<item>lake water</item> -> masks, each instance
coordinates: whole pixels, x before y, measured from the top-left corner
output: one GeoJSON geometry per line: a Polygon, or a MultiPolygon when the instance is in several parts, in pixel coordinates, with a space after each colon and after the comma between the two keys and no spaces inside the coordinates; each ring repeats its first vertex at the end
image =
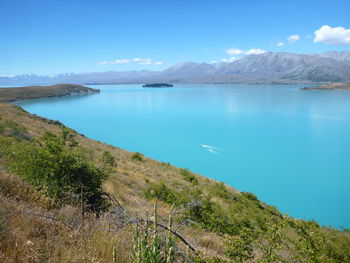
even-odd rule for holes
{"type": "Polygon", "coordinates": [[[226,183],[239,190],[252,192],[262,200],[291,216],[306,219],[314,219],[323,225],[350,227],[350,92],[342,91],[311,91],[299,90],[303,86],[293,85],[177,85],[173,88],[157,89],[143,88],[139,85],[92,86],[102,90],[99,94],[43,99],[17,103],[28,111],[52,119],[59,120],[68,126],[89,137],[132,151],[138,151],[147,156],[182,167],[226,183]]]}

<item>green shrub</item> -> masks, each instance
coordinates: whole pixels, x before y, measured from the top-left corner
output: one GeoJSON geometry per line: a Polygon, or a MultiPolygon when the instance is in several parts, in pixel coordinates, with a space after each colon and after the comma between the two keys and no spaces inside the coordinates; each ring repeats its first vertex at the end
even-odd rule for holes
{"type": "Polygon", "coordinates": [[[87,161],[85,156],[80,153],[64,146],[61,139],[51,133],[46,133],[42,138],[41,142],[42,146],[34,143],[28,143],[19,145],[14,149],[13,156],[13,161],[10,166],[12,170],[18,174],[26,181],[30,183],[58,202],[64,202],[68,199],[72,200],[72,198],[79,199],[82,195],[85,201],[93,209],[100,209],[103,201],[100,197],[102,180],[105,178],[105,174],[87,161]]]}
{"type": "Polygon", "coordinates": [[[198,198],[193,198],[188,202],[186,203],[185,207],[186,209],[184,213],[184,220],[189,219],[197,223],[205,229],[224,234],[224,233],[231,234],[236,232],[236,227],[235,222],[231,221],[230,219],[219,205],[211,201],[210,197],[196,197],[198,198]]]}
{"type": "Polygon", "coordinates": [[[280,218],[275,216],[271,216],[270,220],[266,220],[264,229],[263,238],[265,242],[259,242],[258,247],[262,252],[261,261],[264,262],[281,262],[282,260],[279,253],[283,247],[283,242],[285,239],[285,233],[283,230],[286,226],[284,221],[280,218]]]}
{"type": "Polygon", "coordinates": [[[219,182],[217,183],[216,183],[211,187],[211,191],[210,193],[214,196],[216,196],[225,199],[231,200],[233,199],[233,195],[227,190],[224,184],[225,183],[219,182]]]}
{"type": "Polygon", "coordinates": [[[187,169],[182,169],[181,168],[180,173],[183,177],[183,179],[195,185],[198,185],[198,179],[187,169]]]}
{"type": "Polygon", "coordinates": [[[226,245],[225,254],[228,258],[232,260],[232,262],[245,262],[248,260],[253,259],[253,242],[255,238],[255,236],[253,230],[245,227],[241,229],[238,235],[230,236],[228,239],[225,244],[226,245]]]}
{"type": "Polygon", "coordinates": [[[104,151],[100,160],[100,163],[98,167],[100,167],[103,171],[103,172],[107,174],[111,174],[113,172],[113,168],[116,167],[116,161],[114,157],[108,151],[104,151]]]}
{"type": "Polygon", "coordinates": [[[135,154],[132,154],[131,158],[132,160],[141,162],[144,161],[143,156],[141,153],[137,152],[133,153],[135,154]]]}
{"type": "Polygon", "coordinates": [[[172,165],[168,162],[161,162],[161,165],[166,167],[170,167],[172,165]]]}
{"type": "Polygon", "coordinates": [[[177,193],[173,190],[169,188],[162,182],[154,184],[152,184],[147,188],[145,192],[145,196],[147,199],[156,198],[166,203],[171,204],[179,204],[180,201],[179,194],[177,193]]]}
{"type": "Polygon", "coordinates": [[[108,166],[114,167],[116,164],[115,158],[107,151],[104,151],[101,158],[101,161],[103,165],[108,166]]]}
{"type": "Polygon", "coordinates": [[[71,147],[75,147],[79,144],[78,143],[74,138],[76,137],[76,133],[71,129],[66,127],[63,125],[62,124],[62,129],[61,136],[63,144],[67,145],[71,147]]]}
{"type": "Polygon", "coordinates": [[[259,201],[257,197],[252,193],[248,192],[241,192],[243,196],[244,196],[253,201],[259,201]]]}

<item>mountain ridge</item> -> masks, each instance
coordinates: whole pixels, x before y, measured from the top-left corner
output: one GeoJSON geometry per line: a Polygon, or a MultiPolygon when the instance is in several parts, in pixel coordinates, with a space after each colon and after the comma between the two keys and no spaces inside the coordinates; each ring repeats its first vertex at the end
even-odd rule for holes
{"type": "Polygon", "coordinates": [[[0,84],[5,85],[35,85],[44,85],[62,83],[85,84],[134,84],[152,82],[183,83],[220,83],[224,84],[237,83],[311,83],[334,82],[346,82],[350,81],[350,52],[346,51],[340,52],[331,51],[318,54],[299,54],[287,52],[268,52],[261,54],[254,54],[243,57],[230,63],[223,62],[211,64],[207,63],[187,62],[177,63],[162,71],[143,70],[139,71],[134,70],[130,71],[114,71],[83,73],[67,73],[50,76],[42,76],[34,74],[25,74],[13,76],[0,76],[0,84]]]}

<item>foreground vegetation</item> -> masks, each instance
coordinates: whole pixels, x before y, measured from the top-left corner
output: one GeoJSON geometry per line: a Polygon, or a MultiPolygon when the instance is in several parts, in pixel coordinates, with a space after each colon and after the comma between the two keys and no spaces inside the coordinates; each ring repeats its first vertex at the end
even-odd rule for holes
{"type": "Polygon", "coordinates": [[[239,192],[228,186],[193,173],[186,169],[181,169],[149,159],[139,153],[132,153],[86,138],[58,122],[32,115],[13,105],[0,104],[0,262],[137,262],[141,263],[176,262],[350,262],[350,233],[346,228],[342,231],[320,226],[315,222],[295,219],[282,214],[277,209],[262,202],[252,193],[239,192]]]}

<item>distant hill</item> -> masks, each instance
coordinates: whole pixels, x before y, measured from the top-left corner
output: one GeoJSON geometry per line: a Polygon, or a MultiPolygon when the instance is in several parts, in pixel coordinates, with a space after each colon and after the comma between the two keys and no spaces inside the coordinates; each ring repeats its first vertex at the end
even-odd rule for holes
{"type": "Polygon", "coordinates": [[[189,62],[185,62],[174,65],[163,71],[127,71],[119,72],[113,71],[85,73],[73,73],[61,74],[53,76],[40,76],[33,74],[29,74],[6,77],[0,77],[0,84],[4,85],[9,84],[14,85],[70,83],[81,84],[116,84],[139,83],[165,82],[174,83],[306,83],[329,82],[345,82],[350,81],[350,52],[339,52],[331,51],[319,54],[299,54],[283,52],[269,52],[257,55],[250,55],[229,63],[217,63],[213,64],[189,62]]]}

